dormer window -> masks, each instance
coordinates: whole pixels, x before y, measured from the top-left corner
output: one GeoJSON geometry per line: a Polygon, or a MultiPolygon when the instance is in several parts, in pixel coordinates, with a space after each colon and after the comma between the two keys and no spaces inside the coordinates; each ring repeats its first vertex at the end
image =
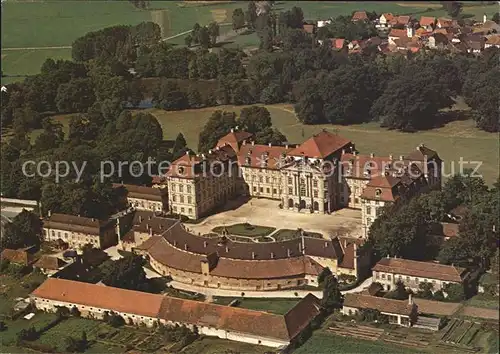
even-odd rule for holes
{"type": "Polygon", "coordinates": [[[376,189],[375,193],[376,197],[380,197],[382,193],[382,190],[380,189],[376,189]]]}
{"type": "Polygon", "coordinates": [[[183,166],[179,166],[178,169],[178,173],[182,175],[183,173],[184,175],[185,170],[183,166]]]}
{"type": "Polygon", "coordinates": [[[248,166],[249,165],[251,164],[251,158],[250,157],[246,157],[245,162],[248,166]]]}

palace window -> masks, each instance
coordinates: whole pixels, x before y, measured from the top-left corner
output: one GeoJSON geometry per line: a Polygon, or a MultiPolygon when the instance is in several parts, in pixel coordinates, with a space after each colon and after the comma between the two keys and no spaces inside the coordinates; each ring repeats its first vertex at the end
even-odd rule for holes
{"type": "Polygon", "coordinates": [[[187,187],[187,193],[191,193],[191,187],[189,184],[187,187]]]}
{"type": "Polygon", "coordinates": [[[185,212],[185,208],[183,207],[181,207],[181,213],[184,213],[185,212]]]}
{"type": "Polygon", "coordinates": [[[176,202],[176,195],[172,195],[172,201],[175,202],[176,202]]]}
{"type": "Polygon", "coordinates": [[[259,182],[263,182],[263,177],[261,176],[259,176],[259,182]]]}
{"type": "Polygon", "coordinates": [[[270,183],[270,179],[267,175],[266,178],[266,183],[270,183]]]}
{"type": "Polygon", "coordinates": [[[302,196],[306,196],[306,190],[305,185],[301,185],[300,188],[300,195],[302,196]]]}
{"type": "Polygon", "coordinates": [[[315,178],[313,181],[313,187],[317,187],[318,186],[318,182],[315,178]]]}
{"type": "Polygon", "coordinates": [[[314,190],[314,197],[317,198],[318,196],[318,191],[316,190],[314,190]]]}
{"type": "Polygon", "coordinates": [[[259,189],[260,193],[263,193],[263,187],[260,187],[259,189]]]}
{"type": "Polygon", "coordinates": [[[268,193],[270,193],[270,188],[266,188],[266,193],[270,194],[268,193]]]}
{"type": "Polygon", "coordinates": [[[189,204],[193,203],[192,202],[192,197],[190,196],[187,197],[188,203],[189,204]]]}
{"type": "Polygon", "coordinates": [[[183,192],[183,185],[179,185],[179,192],[183,192]]]}
{"type": "Polygon", "coordinates": [[[275,193],[276,195],[277,191],[274,187],[273,192],[274,195],[275,193]]]}
{"type": "Polygon", "coordinates": [[[290,186],[288,189],[288,194],[293,194],[293,190],[290,186]]]}
{"type": "Polygon", "coordinates": [[[293,182],[292,177],[288,177],[288,184],[290,184],[290,186],[293,182]]]}
{"type": "Polygon", "coordinates": [[[367,215],[371,215],[371,208],[372,207],[368,206],[366,208],[366,213],[367,215]]]}
{"type": "Polygon", "coordinates": [[[180,195],[180,202],[183,203],[184,203],[184,196],[182,195],[180,195]]]}

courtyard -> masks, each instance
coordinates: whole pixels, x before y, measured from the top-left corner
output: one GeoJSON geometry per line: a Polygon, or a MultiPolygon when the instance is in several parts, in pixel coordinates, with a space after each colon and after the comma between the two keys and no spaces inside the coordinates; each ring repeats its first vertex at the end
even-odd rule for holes
{"type": "Polygon", "coordinates": [[[214,228],[246,223],[253,225],[262,225],[270,228],[295,230],[300,228],[307,231],[321,234],[326,238],[331,238],[337,236],[359,238],[363,233],[361,218],[361,212],[358,210],[346,209],[338,210],[331,214],[321,214],[299,213],[292,211],[279,208],[279,201],[275,200],[261,199],[252,198],[248,201],[243,203],[239,200],[230,201],[226,207],[225,211],[209,216],[199,223],[187,225],[188,229],[195,233],[206,234],[211,233],[214,228]]]}

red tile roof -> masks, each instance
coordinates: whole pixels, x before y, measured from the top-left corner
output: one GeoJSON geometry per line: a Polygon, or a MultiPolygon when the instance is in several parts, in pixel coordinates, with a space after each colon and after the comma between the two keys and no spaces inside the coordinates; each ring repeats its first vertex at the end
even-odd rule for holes
{"type": "Polygon", "coordinates": [[[32,292],[32,296],[51,300],[96,307],[115,311],[136,314],[141,316],[156,317],[160,308],[164,296],[142,292],[80,282],[54,278],[49,278],[32,292]]]}
{"type": "Polygon", "coordinates": [[[113,188],[117,188],[124,187],[127,192],[127,196],[131,198],[143,199],[153,201],[163,201],[162,195],[166,194],[166,190],[158,188],[149,187],[136,185],[126,184],[112,183],[113,188]]]}
{"type": "Polygon", "coordinates": [[[374,271],[378,271],[404,275],[446,281],[459,282],[463,281],[461,275],[465,272],[464,268],[429,262],[423,262],[398,258],[383,258],[371,269],[374,271]]]}
{"type": "Polygon", "coordinates": [[[370,180],[363,191],[361,197],[365,199],[386,201],[393,202],[397,200],[400,196],[398,188],[402,188],[401,179],[388,175],[383,175],[379,176],[376,176],[370,180]]]}
{"type": "Polygon", "coordinates": [[[453,23],[453,20],[444,18],[438,18],[437,23],[440,27],[451,27],[453,23]]]}
{"type": "Polygon", "coordinates": [[[169,177],[184,178],[194,178],[199,172],[197,168],[202,160],[202,158],[196,155],[191,154],[188,152],[173,162],[171,166],[166,175],[169,177]]]}
{"type": "Polygon", "coordinates": [[[21,264],[23,265],[27,265],[30,263],[31,259],[30,254],[24,249],[15,249],[17,250],[5,248],[7,249],[3,249],[0,256],[1,260],[7,260],[13,263],[21,264]]]}
{"type": "Polygon", "coordinates": [[[113,221],[103,220],[96,220],[98,219],[84,217],[66,214],[52,213],[43,223],[43,227],[46,228],[58,229],[84,233],[94,235],[99,235],[101,230],[101,229],[114,225],[113,221]]]}
{"type": "Polygon", "coordinates": [[[399,24],[406,25],[410,22],[411,18],[410,16],[406,16],[402,15],[404,16],[399,16],[394,20],[396,20],[396,24],[399,24]]]}
{"type": "Polygon", "coordinates": [[[425,26],[434,25],[434,24],[436,20],[434,17],[430,17],[422,16],[419,22],[420,26],[425,26]]]}
{"type": "Polygon", "coordinates": [[[277,315],[264,312],[207,303],[105,286],[54,278],[49,278],[33,292],[30,296],[46,299],[87,306],[125,313],[161,319],[168,321],[186,324],[211,327],[222,330],[240,333],[245,333],[260,337],[279,339],[288,342],[295,338],[320,312],[320,300],[310,293],[284,315],[277,315]]]}
{"type": "Polygon", "coordinates": [[[388,36],[389,37],[404,38],[408,38],[407,31],[404,29],[398,29],[392,28],[388,36]]]}
{"type": "Polygon", "coordinates": [[[313,34],[315,30],[316,26],[313,24],[304,24],[303,27],[303,29],[306,33],[313,34]]]}
{"type": "Polygon", "coordinates": [[[294,149],[289,152],[288,155],[293,156],[304,156],[312,158],[325,158],[329,156],[347,146],[351,144],[351,141],[338,135],[325,131],[319,133],[314,135],[303,143],[294,149]]]}
{"type": "Polygon", "coordinates": [[[345,44],[345,39],[341,38],[329,38],[330,44],[332,49],[340,49],[344,48],[345,44]]]}
{"type": "Polygon", "coordinates": [[[385,19],[389,22],[393,20],[395,18],[393,14],[391,13],[384,13],[380,16],[384,16],[385,19]]]}
{"type": "Polygon", "coordinates": [[[34,263],[34,266],[39,268],[51,270],[57,270],[67,264],[66,263],[66,262],[59,258],[51,256],[45,255],[43,255],[38,261],[34,263]]]}
{"type": "Polygon", "coordinates": [[[368,18],[368,17],[365,11],[357,11],[353,14],[352,19],[354,21],[363,20],[367,20],[368,18]]]}
{"type": "Polygon", "coordinates": [[[487,38],[486,44],[496,45],[500,45],[500,35],[496,35],[492,36],[489,36],[491,37],[487,38]]]}
{"type": "Polygon", "coordinates": [[[248,140],[254,136],[250,133],[245,131],[234,131],[234,130],[229,133],[223,137],[219,139],[218,143],[217,143],[216,147],[221,147],[225,145],[229,145],[237,152],[239,149],[244,140],[248,140]]]}
{"type": "Polygon", "coordinates": [[[291,151],[292,149],[282,146],[255,145],[249,144],[242,145],[238,154],[238,164],[241,166],[246,166],[273,169],[279,169],[283,165],[287,152],[291,151]]]}
{"type": "Polygon", "coordinates": [[[409,304],[408,300],[398,300],[390,299],[368,295],[365,295],[353,293],[346,293],[344,299],[343,306],[347,307],[351,307],[361,309],[375,309],[381,312],[393,314],[405,315],[407,316],[411,315],[413,310],[416,310],[416,306],[412,304],[409,304]]]}

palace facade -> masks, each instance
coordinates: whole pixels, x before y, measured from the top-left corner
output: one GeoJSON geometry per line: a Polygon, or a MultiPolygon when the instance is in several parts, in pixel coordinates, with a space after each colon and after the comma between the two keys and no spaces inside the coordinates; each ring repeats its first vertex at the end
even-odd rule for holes
{"type": "Polygon", "coordinates": [[[318,213],[329,213],[345,207],[361,209],[365,236],[371,224],[380,213],[383,206],[395,203],[403,197],[409,197],[428,188],[439,188],[441,184],[441,160],[436,152],[421,144],[411,153],[396,160],[392,155],[385,157],[358,154],[353,143],[347,139],[324,130],[297,146],[287,145],[278,146],[255,144],[252,134],[232,129],[230,133],[220,139],[214,148],[206,154],[193,155],[188,152],[174,162],[161,183],[167,186],[169,211],[174,214],[184,215],[191,219],[197,219],[210,213],[215,208],[225,204],[228,200],[242,195],[277,200],[280,208],[297,212],[318,213]]]}

